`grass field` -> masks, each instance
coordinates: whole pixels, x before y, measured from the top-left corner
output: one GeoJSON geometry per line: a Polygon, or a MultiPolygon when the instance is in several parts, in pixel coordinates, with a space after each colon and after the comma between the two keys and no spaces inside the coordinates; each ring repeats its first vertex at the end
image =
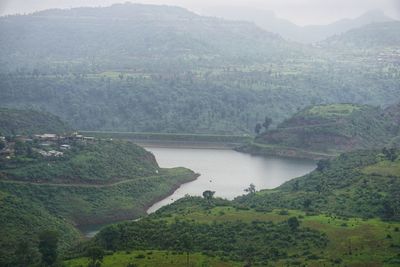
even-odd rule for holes
{"type": "Polygon", "coordinates": [[[400,175],[400,158],[399,160],[392,162],[387,160],[379,162],[373,165],[365,167],[362,171],[366,174],[371,174],[383,176],[390,176],[399,177],[400,175]]]}
{"type": "MultiPolygon", "coordinates": [[[[153,251],[135,251],[117,252],[111,255],[106,256],[103,261],[102,267],[126,267],[130,263],[136,264],[139,267],[145,266],[170,267],[187,267],[187,257],[186,253],[179,253],[167,251],[153,251]]],[[[216,257],[207,256],[200,253],[191,253],[189,257],[189,266],[194,267],[237,267],[242,266],[243,264],[230,261],[216,257]]],[[[64,262],[67,267],[74,267],[87,266],[89,260],[86,258],[80,258],[64,262]]]]}
{"type": "Polygon", "coordinates": [[[336,117],[347,116],[356,111],[360,109],[360,106],[358,106],[350,104],[337,104],[331,105],[333,104],[329,105],[321,105],[315,106],[308,110],[307,113],[313,115],[317,115],[323,117],[327,117],[334,116],[336,117]]]}
{"type": "MultiPolygon", "coordinates": [[[[400,223],[396,222],[387,222],[377,219],[372,219],[366,220],[359,218],[341,218],[336,216],[322,215],[316,215],[308,216],[305,212],[294,210],[274,210],[270,212],[261,212],[253,210],[240,210],[234,207],[228,206],[221,206],[206,210],[196,209],[192,211],[188,209],[172,216],[167,219],[172,222],[177,219],[182,220],[192,220],[202,223],[207,223],[233,221],[241,221],[249,223],[253,221],[271,221],[275,223],[283,222],[294,216],[300,218],[302,227],[308,227],[326,234],[329,240],[327,249],[310,251],[321,258],[307,261],[308,266],[332,266],[335,262],[344,266],[383,266],[381,263],[388,259],[392,259],[392,263],[387,262],[387,266],[399,266],[400,262],[399,254],[400,248],[400,223]]],[[[280,261],[270,266],[286,266],[287,261],[280,261]]],[[[299,256],[299,261],[305,261],[304,256],[299,256]]]]}

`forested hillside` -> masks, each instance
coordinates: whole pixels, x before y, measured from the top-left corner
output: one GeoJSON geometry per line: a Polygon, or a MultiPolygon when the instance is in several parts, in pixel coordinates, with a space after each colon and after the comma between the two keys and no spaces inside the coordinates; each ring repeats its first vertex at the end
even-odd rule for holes
{"type": "Polygon", "coordinates": [[[303,109],[290,118],[279,124],[277,128],[266,131],[257,136],[252,143],[241,148],[238,150],[256,154],[278,154],[291,157],[300,157],[321,158],[333,156],[345,151],[353,151],[359,149],[366,149],[379,148],[390,145],[393,139],[397,137],[399,133],[399,125],[397,119],[399,110],[394,105],[385,110],[371,106],[348,104],[330,104],[313,106],[303,109]]]}
{"type": "Polygon", "coordinates": [[[158,6],[126,3],[104,8],[77,8],[70,10],[48,10],[25,16],[9,16],[0,18],[0,30],[2,34],[0,41],[2,72],[25,68],[56,72],[74,70],[91,71],[104,71],[112,69],[127,69],[140,72],[144,69],[163,71],[182,71],[193,68],[194,62],[197,68],[225,61],[233,64],[239,60],[256,61],[267,58],[278,58],[284,54],[286,43],[277,35],[265,32],[250,23],[224,21],[213,18],[202,17],[178,7],[158,6]]]}
{"type": "Polygon", "coordinates": [[[0,108],[0,135],[5,136],[27,134],[54,133],[64,133],[72,129],[66,124],[58,117],[46,112],[41,112],[34,110],[21,110],[5,108],[0,108]]]}
{"type": "Polygon", "coordinates": [[[385,106],[398,101],[400,71],[395,56],[380,47],[375,47],[367,52],[335,46],[329,48],[305,46],[287,42],[277,35],[266,32],[250,23],[229,21],[200,16],[183,9],[174,7],[138,5],[128,3],[102,8],[80,8],[68,10],[50,10],[27,15],[0,17],[0,48],[5,52],[0,54],[0,106],[25,108],[30,107],[43,109],[59,116],[76,128],[84,130],[110,130],[119,131],[234,134],[253,133],[254,126],[267,116],[271,117],[275,126],[297,111],[311,104],[338,103],[351,103],[381,105],[385,106]]]}
{"type": "Polygon", "coordinates": [[[384,220],[395,221],[400,221],[400,183],[400,161],[398,149],[385,149],[379,150],[363,150],[342,154],[338,157],[330,160],[323,160],[319,161],[317,169],[309,174],[292,180],[273,190],[263,190],[256,194],[237,198],[235,202],[248,207],[268,209],[278,208],[295,209],[312,212],[334,214],[340,216],[350,217],[373,218],[379,217],[384,220]]]}
{"type": "MultiPolygon", "coordinates": [[[[355,29],[351,30],[345,33],[327,39],[327,40],[321,43],[332,46],[345,46],[362,49],[383,48],[387,49],[394,48],[399,48],[400,44],[400,38],[398,34],[400,30],[400,21],[394,21],[390,22],[374,23],[355,29]]],[[[397,52],[397,61],[399,58],[397,52]]]]}
{"type": "Polygon", "coordinates": [[[152,154],[130,142],[118,141],[82,140],[68,141],[68,145],[55,141],[46,143],[22,141],[10,137],[6,144],[7,154],[0,153],[0,236],[0,266],[28,266],[23,263],[24,259],[31,264],[38,260],[38,236],[45,230],[57,231],[59,241],[58,251],[62,255],[74,244],[81,240],[81,235],[76,227],[94,224],[102,224],[131,219],[145,215],[145,209],[155,201],[169,194],[181,184],[196,179],[196,174],[185,168],[160,169],[152,154]]]}

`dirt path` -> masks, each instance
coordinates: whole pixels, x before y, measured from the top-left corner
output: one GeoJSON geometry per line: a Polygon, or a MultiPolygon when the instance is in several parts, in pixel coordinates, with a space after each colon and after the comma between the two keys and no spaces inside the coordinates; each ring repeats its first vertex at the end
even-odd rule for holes
{"type": "Polygon", "coordinates": [[[23,181],[9,180],[0,180],[0,182],[7,183],[21,184],[25,184],[37,186],[47,186],[68,187],[73,187],[102,188],[110,187],[135,181],[139,181],[145,179],[150,179],[164,176],[162,175],[155,175],[157,176],[152,176],[142,177],[134,179],[128,179],[108,184],[92,184],[76,183],[72,184],[60,183],[39,183],[23,181]]]}

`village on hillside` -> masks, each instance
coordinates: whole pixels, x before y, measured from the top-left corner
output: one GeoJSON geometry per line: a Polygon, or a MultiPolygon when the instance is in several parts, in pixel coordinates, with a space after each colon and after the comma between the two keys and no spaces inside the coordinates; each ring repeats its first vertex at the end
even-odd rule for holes
{"type": "Polygon", "coordinates": [[[22,154],[21,151],[26,152],[31,155],[35,153],[44,157],[52,157],[56,158],[64,156],[64,152],[71,149],[76,142],[82,143],[95,142],[95,138],[82,135],[77,132],[65,135],[62,135],[50,133],[29,135],[31,136],[24,135],[6,136],[0,136],[0,159],[11,159],[17,155],[22,154]]]}

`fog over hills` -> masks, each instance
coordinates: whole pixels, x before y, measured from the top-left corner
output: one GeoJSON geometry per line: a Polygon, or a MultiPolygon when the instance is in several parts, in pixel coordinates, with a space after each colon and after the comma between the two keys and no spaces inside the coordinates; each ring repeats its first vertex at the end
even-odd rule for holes
{"type": "Polygon", "coordinates": [[[352,19],[342,19],[330,24],[324,25],[319,25],[299,26],[293,23],[288,20],[277,17],[273,11],[251,8],[222,7],[218,8],[212,8],[204,10],[204,14],[223,18],[233,20],[251,21],[265,30],[279,34],[286,39],[303,43],[312,43],[321,41],[331,36],[345,32],[371,23],[392,21],[393,19],[385,15],[385,13],[381,10],[371,10],[356,18],[352,19]]]}
{"type": "Polygon", "coordinates": [[[251,22],[227,20],[213,17],[201,16],[180,7],[134,4],[127,3],[103,7],[83,7],[64,10],[54,9],[28,14],[0,17],[0,88],[0,104],[7,107],[42,109],[59,116],[73,127],[86,130],[102,130],[234,134],[253,133],[255,125],[263,120],[268,113],[276,125],[300,109],[312,104],[321,104],[342,102],[386,106],[398,101],[399,80],[398,57],[396,35],[399,29],[398,23],[388,21],[384,32],[379,23],[349,32],[336,41],[321,43],[318,47],[287,41],[278,34],[265,31],[251,22]],[[383,44],[392,44],[393,51],[386,46],[376,46],[379,42],[383,44]],[[347,40],[360,45],[349,45],[347,40]]]}

